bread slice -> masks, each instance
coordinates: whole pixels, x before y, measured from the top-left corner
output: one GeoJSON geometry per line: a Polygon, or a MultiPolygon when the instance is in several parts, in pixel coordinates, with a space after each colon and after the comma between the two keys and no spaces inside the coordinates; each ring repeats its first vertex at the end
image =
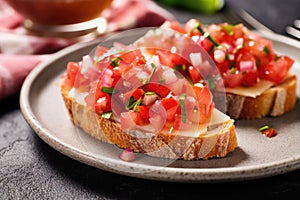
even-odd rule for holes
{"type": "Polygon", "coordinates": [[[295,74],[289,74],[284,80],[283,82],[278,85],[272,87],[268,89],[260,95],[254,98],[252,97],[248,97],[230,93],[226,93],[226,112],[231,118],[236,119],[258,119],[266,116],[270,116],[275,117],[280,116],[292,110],[295,106],[297,98],[296,93],[297,78],[295,74]]]}
{"type": "Polygon", "coordinates": [[[174,159],[193,160],[206,159],[214,157],[223,157],[234,150],[238,145],[234,124],[234,120],[229,118],[223,123],[217,127],[213,127],[207,134],[201,134],[197,137],[178,134],[178,135],[160,132],[161,133],[148,133],[136,130],[128,132],[121,129],[119,123],[112,120],[103,118],[98,114],[94,112],[91,108],[78,103],[69,95],[69,92],[62,84],[61,89],[61,93],[66,107],[73,123],[95,138],[107,143],[110,143],[124,149],[130,147],[132,148],[134,152],[138,152],[145,153],[151,156],[156,157],[174,159]]]}

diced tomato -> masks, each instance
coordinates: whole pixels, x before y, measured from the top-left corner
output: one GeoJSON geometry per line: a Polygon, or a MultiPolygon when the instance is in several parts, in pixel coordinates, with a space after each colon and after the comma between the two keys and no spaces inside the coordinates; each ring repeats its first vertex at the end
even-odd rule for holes
{"type": "Polygon", "coordinates": [[[229,69],[224,73],[222,75],[222,79],[223,77],[225,87],[233,88],[238,86],[242,85],[243,81],[243,77],[242,73],[241,73],[237,70],[233,69],[229,69]]]}
{"type": "Polygon", "coordinates": [[[96,112],[100,114],[111,111],[111,99],[110,95],[101,91],[96,91],[96,93],[90,92],[88,96],[85,98],[85,102],[86,102],[88,106],[92,107],[95,111],[96,112]]]}
{"type": "Polygon", "coordinates": [[[189,66],[188,68],[189,76],[190,76],[193,83],[195,83],[199,82],[202,78],[200,73],[198,69],[192,66],[189,66]]]}
{"type": "Polygon", "coordinates": [[[139,88],[135,90],[132,94],[133,99],[136,101],[141,98],[142,98],[142,97],[144,94],[144,90],[140,88],[139,88]]]}
{"type": "Polygon", "coordinates": [[[200,87],[195,85],[194,85],[187,89],[187,96],[185,100],[186,114],[188,119],[193,122],[198,123],[203,123],[207,122],[210,118],[211,112],[214,106],[213,100],[213,96],[211,92],[207,86],[200,87]]]}
{"type": "Polygon", "coordinates": [[[237,39],[241,38],[244,38],[245,36],[244,28],[245,28],[243,24],[236,24],[238,25],[234,25],[231,32],[232,34],[232,35],[231,38],[232,36],[234,43],[237,39]]]}
{"type": "Polygon", "coordinates": [[[67,70],[66,77],[64,79],[64,86],[67,86],[70,90],[74,85],[75,81],[77,77],[78,71],[79,73],[80,66],[78,62],[68,62],[67,66],[67,70]]]}
{"type": "Polygon", "coordinates": [[[187,119],[186,118],[185,123],[183,120],[181,115],[177,114],[173,117],[175,117],[174,119],[173,128],[176,130],[187,130],[191,127],[192,123],[192,122],[187,119]]]}
{"type": "Polygon", "coordinates": [[[170,51],[164,50],[160,50],[156,49],[152,52],[155,54],[159,56],[160,62],[162,64],[173,68],[177,65],[188,65],[188,62],[181,56],[175,53],[171,53],[170,51]]]}
{"type": "Polygon", "coordinates": [[[162,98],[166,97],[170,92],[170,89],[163,85],[164,84],[154,83],[149,83],[143,87],[144,90],[148,92],[153,92],[157,94],[162,98]]]}
{"type": "Polygon", "coordinates": [[[199,45],[203,47],[206,51],[209,51],[213,48],[213,44],[208,38],[204,36],[200,36],[198,40],[199,41],[196,41],[199,45]]]}
{"type": "MultiPolygon", "coordinates": [[[[194,96],[187,96],[186,95],[184,103],[186,105],[184,106],[185,110],[186,119],[195,123],[200,123],[200,113],[201,113],[198,107],[198,103],[196,98],[198,97],[194,96]]],[[[182,113],[181,114],[182,116],[182,113]]]]}
{"type": "Polygon", "coordinates": [[[266,39],[261,38],[258,40],[253,40],[249,39],[245,41],[245,50],[246,48],[249,52],[250,53],[257,58],[266,57],[268,58],[271,54],[273,50],[272,49],[272,45],[271,41],[266,39]]]}
{"type": "Polygon", "coordinates": [[[149,118],[149,108],[143,105],[139,105],[141,106],[138,106],[138,114],[141,120],[141,121],[137,123],[137,124],[141,125],[150,123],[149,118]]]}
{"type": "Polygon", "coordinates": [[[113,68],[112,72],[113,70],[112,80],[113,78],[112,87],[115,87],[119,80],[120,80],[121,76],[121,73],[118,69],[120,68],[113,68]]]}
{"type": "Polygon", "coordinates": [[[168,98],[163,98],[161,101],[162,105],[163,105],[166,111],[167,117],[167,121],[174,121],[174,118],[179,106],[179,104],[178,100],[176,100],[172,97],[168,98]]]}
{"type": "Polygon", "coordinates": [[[145,64],[146,62],[145,58],[142,54],[140,50],[131,50],[133,51],[126,52],[121,54],[120,57],[121,60],[126,63],[132,64],[134,66],[141,64],[145,64]]]}
{"type": "Polygon", "coordinates": [[[253,55],[251,54],[246,50],[242,48],[243,49],[240,49],[236,56],[236,68],[242,73],[243,77],[242,83],[241,84],[245,86],[254,86],[258,81],[258,71],[256,65],[256,61],[253,55]]]}
{"type": "Polygon", "coordinates": [[[282,56],[277,59],[271,62],[264,68],[260,69],[260,76],[265,79],[274,82],[275,84],[279,84],[286,76],[288,72],[292,66],[294,62],[294,60],[287,56],[282,56]]]}
{"type": "Polygon", "coordinates": [[[166,21],[159,27],[167,29],[171,29],[184,34],[186,32],[182,27],[180,23],[176,21],[166,21]]]}
{"type": "Polygon", "coordinates": [[[111,98],[110,94],[106,93],[102,91],[102,86],[100,81],[99,81],[95,89],[92,90],[86,98],[85,100],[89,106],[92,106],[95,110],[97,112],[101,114],[106,112],[110,112],[112,110],[111,107],[111,98]]]}
{"type": "Polygon", "coordinates": [[[210,105],[212,103],[213,99],[212,93],[210,91],[208,87],[209,86],[203,86],[202,88],[197,86],[192,86],[193,89],[195,93],[198,103],[202,104],[206,104],[210,105]]]}
{"type": "Polygon", "coordinates": [[[172,97],[168,97],[170,98],[163,98],[161,101],[162,104],[166,110],[171,109],[169,108],[177,107],[179,104],[178,100],[177,100],[172,97]]]}
{"type": "Polygon", "coordinates": [[[108,94],[104,92],[100,91],[96,91],[95,100],[95,102],[94,107],[96,112],[101,113],[110,112],[111,110],[111,96],[108,94]]]}

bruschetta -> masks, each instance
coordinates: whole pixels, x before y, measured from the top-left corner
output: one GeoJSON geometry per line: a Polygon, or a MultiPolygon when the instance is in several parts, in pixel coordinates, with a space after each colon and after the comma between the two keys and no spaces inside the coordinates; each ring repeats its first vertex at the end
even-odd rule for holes
{"type": "MultiPolygon", "coordinates": [[[[226,113],[231,117],[235,119],[256,119],[268,116],[280,116],[292,110],[295,106],[297,97],[296,92],[297,76],[289,72],[294,63],[293,59],[286,55],[280,55],[276,53],[272,47],[272,42],[251,31],[241,24],[234,25],[229,23],[213,24],[205,26],[198,20],[192,19],[182,26],[177,22],[166,21],[161,27],[171,29],[189,37],[207,51],[219,69],[219,76],[214,78],[223,82],[225,88],[226,98],[226,113]]],[[[217,100],[217,95],[214,100],[217,100]]]]}
{"type": "Polygon", "coordinates": [[[233,119],[217,109],[213,100],[213,95],[207,83],[201,80],[196,69],[198,64],[207,68],[211,65],[198,51],[199,46],[184,35],[173,31],[164,32],[162,29],[158,28],[149,32],[132,44],[128,45],[117,44],[113,47],[106,47],[98,46],[92,55],[85,55],[80,62],[69,62],[61,83],[61,93],[72,122],[94,137],[102,141],[113,144],[124,149],[130,148],[135,152],[139,152],[156,157],[174,159],[193,160],[206,159],[214,157],[223,157],[236,149],[238,143],[233,119]],[[152,40],[156,45],[148,45],[146,41],[151,37],[158,37],[169,41],[152,40]],[[183,64],[188,68],[182,68],[183,64]]]}

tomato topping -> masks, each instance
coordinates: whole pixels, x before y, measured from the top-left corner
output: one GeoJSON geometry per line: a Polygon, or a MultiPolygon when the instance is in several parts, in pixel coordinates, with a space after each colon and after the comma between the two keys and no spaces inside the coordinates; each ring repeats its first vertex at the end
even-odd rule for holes
{"type": "MultiPolygon", "coordinates": [[[[294,60],[287,56],[280,56],[275,53],[272,46],[272,42],[270,40],[263,38],[257,34],[250,31],[244,26],[240,24],[235,25],[226,23],[216,24],[212,24],[205,27],[198,21],[194,19],[190,19],[184,26],[185,34],[190,37],[207,51],[215,62],[225,83],[225,87],[249,86],[253,86],[263,79],[271,81],[276,85],[280,83],[286,76],[293,64],[294,60]]],[[[172,30],[182,32],[182,30],[176,27],[172,30]]]]}
{"type": "Polygon", "coordinates": [[[194,124],[201,124],[209,122],[214,108],[213,96],[207,84],[216,88],[224,83],[225,87],[236,87],[240,86],[249,87],[253,86],[263,79],[272,81],[275,85],[281,83],[288,73],[294,63],[293,59],[285,55],[279,56],[273,49],[271,41],[251,32],[241,24],[235,25],[226,23],[204,26],[198,21],[194,19],[186,23],[183,28],[178,22],[166,22],[161,27],[175,30],[177,32],[153,32],[131,45],[116,44],[112,50],[101,46],[96,48],[94,57],[90,55],[84,56],[82,62],[72,62],[68,63],[67,75],[64,79],[64,83],[69,89],[74,88],[74,96],[77,95],[80,100],[84,99],[87,105],[94,109],[99,114],[104,115],[113,113],[116,119],[120,118],[122,128],[131,129],[145,125],[150,126],[157,132],[165,128],[172,130],[187,130],[194,124]],[[218,67],[213,69],[202,53],[199,44],[203,47],[218,67]],[[205,82],[202,78],[207,76],[209,80],[205,82]],[[135,48],[143,47],[143,51],[135,48]],[[211,84],[211,80],[216,82],[211,84]],[[213,74],[219,72],[217,75],[213,74]]]}

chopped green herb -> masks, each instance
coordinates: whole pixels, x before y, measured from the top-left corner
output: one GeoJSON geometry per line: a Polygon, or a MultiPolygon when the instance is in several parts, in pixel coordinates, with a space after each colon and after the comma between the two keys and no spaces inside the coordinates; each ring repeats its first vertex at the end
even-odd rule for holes
{"type": "Polygon", "coordinates": [[[276,61],[280,59],[282,57],[280,55],[276,55],[275,60],[276,61]]]}
{"type": "Polygon", "coordinates": [[[217,75],[209,79],[208,80],[208,86],[211,90],[215,90],[216,88],[216,82],[218,79],[219,81],[221,77],[219,76],[221,75],[217,75]]]}
{"type": "Polygon", "coordinates": [[[149,83],[154,74],[156,70],[156,65],[153,63],[151,63],[151,66],[152,68],[150,76],[149,75],[148,79],[147,79],[142,83],[145,85],[149,83]]]}
{"type": "Polygon", "coordinates": [[[103,87],[102,86],[101,91],[111,95],[112,94],[113,94],[117,92],[113,89],[115,88],[103,87]]]}
{"type": "Polygon", "coordinates": [[[233,74],[235,74],[237,69],[234,67],[230,69],[230,73],[233,74]]]}
{"type": "Polygon", "coordinates": [[[120,61],[123,59],[119,57],[114,57],[116,58],[113,58],[111,63],[109,64],[113,67],[118,67],[120,65],[120,61]]]}
{"type": "Polygon", "coordinates": [[[235,68],[236,68],[236,64],[237,63],[233,62],[228,63],[230,64],[230,69],[235,68]]]}
{"type": "Polygon", "coordinates": [[[212,44],[216,47],[220,46],[219,45],[219,43],[214,40],[210,35],[209,33],[204,31],[201,27],[201,23],[199,22],[196,27],[199,32],[211,42],[212,42],[212,44]]]}
{"type": "Polygon", "coordinates": [[[102,113],[101,117],[102,115],[102,118],[108,119],[112,116],[112,112],[105,112],[107,113],[102,113]]]}
{"type": "Polygon", "coordinates": [[[267,56],[268,56],[270,52],[268,47],[266,46],[265,45],[263,51],[266,57],[267,56]]]}
{"type": "Polygon", "coordinates": [[[130,110],[134,107],[135,103],[133,96],[131,96],[126,103],[126,109],[129,110],[130,110]]]}
{"type": "Polygon", "coordinates": [[[174,70],[178,71],[182,71],[180,70],[185,71],[186,71],[187,68],[185,64],[179,65],[180,64],[175,64],[174,66],[174,70]]]}
{"type": "Polygon", "coordinates": [[[256,62],[256,66],[259,67],[261,63],[260,59],[257,59],[256,62]]]}
{"type": "Polygon", "coordinates": [[[261,132],[264,131],[270,128],[268,125],[266,125],[262,127],[257,130],[261,132]]]}
{"type": "Polygon", "coordinates": [[[138,110],[138,106],[141,105],[142,101],[142,98],[139,98],[134,104],[133,110],[136,112],[140,111],[138,110]]]}
{"type": "Polygon", "coordinates": [[[160,85],[164,84],[165,83],[165,79],[162,78],[161,77],[158,81],[160,85]]]}
{"type": "Polygon", "coordinates": [[[228,34],[228,35],[232,36],[233,35],[233,31],[234,25],[230,24],[229,24],[226,26],[222,27],[224,31],[225,30],[228,34]]]}
{"type": "Polygon", "coordinates": [[[138,106],[141,105],[142,101],[142,98],[139,98],[136,102],[133,97],[132,95],[128,100],[126,104],[126,109],[129,110],[135,110],[133,111],[138,112],[138,106]]]}
{"type": "Polygon", "coordinates": [[[148,91],[143,94],[145,95],[154,95],[155,93],[156,92],[148,91]]]}
{"type": "Polygon", "coordinates": [[[180,95],[179,100],[181,114],[181,118],[183,123],[186,123],[186,115],[185,102],[186,94],[184,93],[180,95]]]}

